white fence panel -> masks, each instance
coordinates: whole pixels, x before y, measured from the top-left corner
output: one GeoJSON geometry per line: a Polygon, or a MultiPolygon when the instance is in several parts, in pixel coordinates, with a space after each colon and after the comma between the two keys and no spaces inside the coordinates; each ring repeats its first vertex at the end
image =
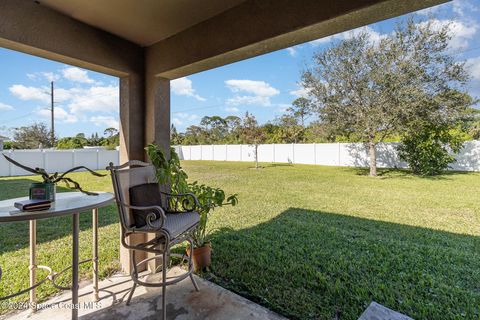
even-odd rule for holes
{"type": "Polygon", "coordinates": [[[189,146],[175,146],[177,147],[179,151],[177,152],[181,160],[191,160],[191,147],[189,146]]]}
{"type": "MultiPolygon", "coordinates": [[[[0,176],[10,176],[11,172],[10,174],[11,167],[9,162],[2,156],[0,156],[0,176]]],[[[13,157],[12,156],[10,151],[2,151],[4,152],[0,152],[0,154],[3,154],[9,157],[13,157]]]]}
{"type": "Polygon", "coordinates": [[[364,144],[360,143],[341,143],[339,146],[339,165],[342,166],[363,167],[367,167],[369,164],[368,159],[368,155],[367,150],[364,144]]]}
{"type": "Polygon", "coordinates": [[[275,144],[275,162],[290,163],[294,163],[294,145],[292,144],[275,144]]]}
{"type": "Polygon", "coordinates": [[[183,146],[173,146],[174,149],[176,153],[179,157],[180,160],[184,160],[183,152],[182,147],[183,146]]]}
{"type": "Polygon", "coordinates": [[[227,161],[242,161],[242,146],[240,145],[227,145],[227,161]]]}
{"type": "Polygon", "coordinates": [[[254,152],[254,146],[250,145],[241,145],[241,153],[242,157],[241,161],[254,161],[255,157],[254,152]]]}
{"type": "Polygon", "coordinates": [[[326,143],[324,144],[316,144],[315,146],[316,160],[316,164],[321,165],[339,166],[339,144],[337,143],[326,143]]]}
{"type": "Polygon", "coordinates": [[[476,171],[480,171],[480,141],[469,141],[464,144],[464,147],[461,152],[457,155],[455,163],[451,164],[452,169],[457,170],[476,171]]]}
{"type": "Polygon", "coordinates": [[[315,164],[316,162],[315,156],[315,151],[316,145],[314,144],[295,144],[294,147],[294,153],[295,163],[304,164],[315,164]]]}
{"type": "Polygon", "coordinates": [[[214,146],[212,145],[203,145],[201,146],[202,154],[202,160],[214,160],[214,146]]]}
{"type": "Polygon", "coordinates": [[[376,148],[377,154],[377,163],[378,167],[385,168],[406,168],[407,164],[399,159],[398,154],[396,150],[398,143],[379,143],[376,148]]]}
{"type": "Polygon", "coordinates": [[[57,172],[64,172],[70,169],[74,166],[74,153],[70,150],[47,150],[49,151],[44,151],[45,163],[43,167],[46,171],[50,173],[57,172]]]}
{"type": "Polygon", "coordinates": [[[196,146],[190,146],[190,160],[202,160],[202,146],[198,145],[194,145],[196,146]]]}
{"type": "MultiPolygon", "coordinates": [[[[29,167],[35,168],[36,167],[45,168],[45,164],[44,153],[40,150],[20,150],[12,152],[12,158],[18,162],[29,167]]],[[[12,165],[11,168],[11,176],[24,175],[30,175],[32,174],[16,166],[12,165]]]]}
{"type": "Polygon", "coordinates": [[[275,154],[275,145],[271,144],[263,144],[258,146],[258,161],[261,162],[274,162],[275,154]]]}
{"type": "Polygon", "coordinates": [[[213,145],[213,160],[222,161],[226,161],[227,159],[227,149],[226,145],[213,145]]]}
{"type": "Polygon", "coordinates": [[[74,162],[73,166],[85,166],[88,168],[97,168],[98,165],[97,150],[91,150],[85,149],[87,150],[80,150],[80,149],[74,151],[74,162]]]}
{"type": "Polygon", "coordinates": [[[108,167],[111,161],[115,165],[119,165],[119,152],[116,150],[99,150],[98,155],[98,165],[97,169],[102,170],[106,169],[107,165],[108,167]]]}

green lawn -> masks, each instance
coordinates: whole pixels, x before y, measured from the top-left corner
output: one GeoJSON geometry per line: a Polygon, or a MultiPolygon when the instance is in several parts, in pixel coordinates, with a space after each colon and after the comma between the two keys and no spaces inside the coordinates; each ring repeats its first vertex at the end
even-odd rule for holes
{"type": "MultiPolygon", "coordinates": [[[[239,194],[240,205],[214,211],[210,224],[214,249],[211,273],[203,275],[215,282],[288,317],[300,319],[356,319],[372,300],[419,319],[478,319],[480,302],[480,185],[480,174],[454,173],[435,178],[418,178],[401,171],[383,171],[379,178],[366,177],[363,171],[349,168],[313,166],[265,165],[264,169],[254,170],[249,163],[185,161],[184,166],[191,178],[239,194]]],[[[0,225],[0,265],[4,268],[5,276],[0,283],[0,296],[28,283],[28,224],[0,225]]],[[[41,221],[38,225],[39,254],[40,262],[52,265],[58,270],[70,263],[70,218],[41,221]]],[[[105,276],[118,267],[118,225],[114,207],[101,211],[100,254],[101,272],[105,276]]],[[[31,177],[0,179],[0,199],[20,196],[31,181],[31,177]]],[[[81,225],[81,257],[86,258],[90,255],[91,216],[84,214],[81,225]]],[[[108,178],[92,178],[81,172],[77,177],[87,189],[111,190],[108,178]]],[[[55,291],[50,285],[43,285],[39,294],[43,297],[55,291]]],[[[84,276],[90,276],[90,265],[80,268],[84,276]]]]}

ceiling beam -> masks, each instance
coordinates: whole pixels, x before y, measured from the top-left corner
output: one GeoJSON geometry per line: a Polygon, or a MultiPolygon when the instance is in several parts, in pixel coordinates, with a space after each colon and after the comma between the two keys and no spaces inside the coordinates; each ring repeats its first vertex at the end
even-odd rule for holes
{"type": "Polygon", "coordinates": [[[173,79],[228,64],[237,61],[327,36],[442,3],[447,0],[322,0],[247,0],[247,1],[223,13],[146,48],[146,71],[165,78],[173,79]]]}
{"type": "Polygon", "coordinates": [[[142,47],[109,33],[93,27],[29,0],[0,0],[0,46],[34,55],[101,72],[116,76],[125,76],[131,73],[143,73],[144,67],[144,51],[142,47]]]}

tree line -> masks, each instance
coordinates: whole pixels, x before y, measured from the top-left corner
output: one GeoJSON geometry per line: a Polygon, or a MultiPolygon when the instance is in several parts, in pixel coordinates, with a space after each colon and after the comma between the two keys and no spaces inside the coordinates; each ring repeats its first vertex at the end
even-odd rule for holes
{"type": "Polygon", "coordinates": [[[4,142],[4,149],[34,149],[51,148],[53,147],[57,149],[80,149],[89,146],[101,146],[107,149],[115,149],[119,144],[119,133],[117,129],[113,128],[109,128],[105,129],[101,137],[97,132],[88,137],[83,133],[79,133],[72,137],[56,138],[52,145],[50,130],[45,123],[35,123],[30,126],[25,126],[14,129],[13,134],[13,140],[4,142]]]}
{"type": "Polygon", "coordinates": [[[272,121],[259,126],[251,114],[242,118],[231,116],[224,118],[217,116],[208,116],[201,119],[200,125],[189,126],[184,133],[178,133],[173,127],[171,136],[173,144],[211,144],[244,143],[255,145],[262,143],[360,142],[366,143],[368,150],[371,177],[377,175],[376,156],[378,142],[399,141],[398,153],[401,159],[406,161],[414,173],[424,175],[439,174],[451,164],[467,139],[480,139],[480,113],[474,106],[479,102],[465,91],[470,78],[464,61],[457,61],[448,46],[452,36],[450,25],[439,27],[433,24],[433,18],[425,22],[410,18],[397,24],[394,32],[373,40],[364,32],[354,34],[341,41],[335,41],[328,49],[314,53],[312,65],[302,72],[300,83],[308,94],[304,97],[296,99],[283,115],[272,121]],[[244,135],[251,130],[255,135],[244,135]]]}

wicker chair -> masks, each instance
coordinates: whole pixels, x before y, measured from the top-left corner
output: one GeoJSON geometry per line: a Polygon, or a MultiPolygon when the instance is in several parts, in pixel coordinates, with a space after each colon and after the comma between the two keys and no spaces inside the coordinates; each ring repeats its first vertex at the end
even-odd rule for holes
{"type": "Polygon", "coordinates": [[[194,287],[198,292],[198,287],[193,277],[193,265],[190,254],[188,258],[188,271],[178,276],[167,278],[167,266],[172,256],[180,256],[184,261],[186,256],[170,253],[171,246],[187,241],[193,248],[193,243],[191,235],[199,223],[199,214],[195,211],[198,207],[198,199],[192,194],[181,194],[175,195],[159,190],[162,200],[160,205],[146,206],[130,205],[130,188],[144,184],[156,182],[155,167],[147,163],[133,160],[119,166],[114,166],[112,162],[107,168],[111,174],[121,225],[121,242],[123,246],[131,251],[132,262],[133,266],[131,276],[134,284],[125,303],[129,305],[137,284],[149,287],[162,287],[162,297],[163,319],[166,319],[166,286],[177,283],[189,276],[194,287]],[[162,281],[153,283],[139,280],[138,266],[156,259],[161,259],[162,281]],[[138,234],[155,234],[154,238],[143,243],[129,244],[126,239],[131,235],[138,234]],[[136,227],[133,220],[132,210],[146,212],[146,226],[136,227]],[[155,254],[137,263],[135,254],[139,251],[155,254]]]}

